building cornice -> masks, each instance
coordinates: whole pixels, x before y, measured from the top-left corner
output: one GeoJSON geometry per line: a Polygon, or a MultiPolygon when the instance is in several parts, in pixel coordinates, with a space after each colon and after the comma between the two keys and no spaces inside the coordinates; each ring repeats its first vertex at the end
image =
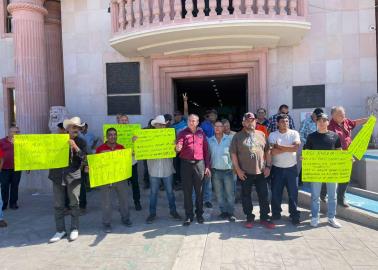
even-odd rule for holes
{"type": "Polygon", "coordinates": [[[26,3],[10,3],[7,8],[10,13],[12,14],[15,12],[13,11],[23,10],[37,12],[41,13],[43,15],[47,15],[48,13],[46,9],[42,6],[36,5],[38,4],[26,3]]]}

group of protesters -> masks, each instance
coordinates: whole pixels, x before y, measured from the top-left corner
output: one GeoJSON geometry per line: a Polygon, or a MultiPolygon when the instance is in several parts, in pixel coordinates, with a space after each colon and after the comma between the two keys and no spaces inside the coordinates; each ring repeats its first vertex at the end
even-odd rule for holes
{"type": "MultiPolygon", "coordinates": [[[[169,114],[159,115],[151,119],[147,128],[174,128],[176,132],[176,158],[155,159],[144,161],[145,173],[145,187],[150,188],[149,203],[149,214],[145,223],[152,224],[157,216],[157,201],[160,188],[165,190],[169,207],[170,216],[188,226],[196,219],[199,224],[204,223],[203,207],[212,208],[212,191],[214,191],[220,212],[218,218],[234,222],[238,219],[233,215],[238,182],[241,187],[240,199],[246,219],[244,226],[250,229],[255,225],[252,198],[252,187],[255,186],[260,210],[259,222],[265,227],[271,229],[275,228],[275,220],[281,219],[283,190],[285,186],[288,194],[289,217],[295,226],[301,223],[301,214],[298,208],[298,187],[301,183],[301,175],[298,170],[298,153],[302,148],[308,150],[346,150],[351,142],[351,132],[357,126],[366,122],[367,118],[352,120],[346,118],[344,108],[340,106],[332,108],[330,117],[320,108],[316,108],[311,115],[302,122],[299,132],[295,130],[295,125],[287,105],[281,105],[277,113],[268,118],[266,109],[260,108],[256,113],[248,112],[242,116],[242,129],[238,131],[231,131],[229,119],[219,119],[217,111],[213,109],[206,111],[202,124],[198,115],[188,113],[188,97],[183,94],[184,112],[175,111],[173,117],[169,114]],[[176,208],[174,187],[183,191],[185,216],[181,217],[176,208]]],[[[106,129],[106,141],[101,144],[101,140],[88,131],[88,125],[78,117],[65,120],[58,125],[60,133],[69,133],[69,167],[54,169],[50,169],[48,178],[53,182],[53,196],[56,233],[48,242],[53,243],[68,235],[70,241],[76,240],[79,235],[79,216],[85,212],[89,168],[85,157],[89,154],[100,153],[125,149],[117,140],[117,128],[106,129]],[[65,216],[68,212],[71,217],[70,231],[65,229],[65,216]]],[[[137,161],[132,157],[132,175],[129,179],[100,187],[103,229],[106,234],[112,232],[112,203],[113,189],[117,196],[122,223],[126,226],[132,226],[128,201],[128,186],[131,185],[135,210],[139,212],[142,208],[137,166],[137,161]]],[[[14,154],[13,145],[14,135],[21,133],[17,126],[9,128],[9,134],[0,141],[0,165],[1,187],[0,210],[0,227],[8,226],[3,217],[3,212],[7,208],[18,210],[18,187],[22,173],[14,170],[14,154]]],[[[341,225],[335,218],[337,204],[343,207],[349,207],[345,195],[348,184],[322,183],[311,183],[311,226],[318,227],[320,200],[327,201],[328,209],[328,224],[339,229],[341,225]]],[[[117,117],[117,124],[129,124],[129,117],[120,113],[117,117]]],[[[139,140],[134,136],[133,141],[139,140]]]]}

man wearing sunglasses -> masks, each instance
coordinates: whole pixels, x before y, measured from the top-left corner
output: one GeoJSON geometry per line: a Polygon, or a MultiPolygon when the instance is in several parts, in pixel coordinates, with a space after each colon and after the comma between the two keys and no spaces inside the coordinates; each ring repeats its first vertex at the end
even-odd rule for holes
{"type": "Polygon", "coordinates": [[[284,104],[282,104],[279,108],[278,113],[274,115],[269,118],[269,124],[268,128],[269,134],[278,130],[278,126],[277,117],[282,114],[284,114],[288,115],[289,119],[289,128],[293,130],[295,130],[295,125],[293,119],[289,114],[289,109],[288,105],[284,104]]]}

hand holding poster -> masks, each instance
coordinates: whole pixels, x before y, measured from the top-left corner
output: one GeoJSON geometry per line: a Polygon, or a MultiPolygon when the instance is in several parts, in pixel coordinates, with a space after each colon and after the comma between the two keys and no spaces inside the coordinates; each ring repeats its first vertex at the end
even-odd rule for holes
{"type": "Polygon", "coordinates": [[[115,183],[130,178],[132,175],[132,162],[131,149],[122,149],[124,150],[119,150],[90,155],[87,156],[88,161],[89,173],[90,185],[92,188],[95,187],[115,183]]]}
{"type": "Polygon", "coordinates": [[[368,121],[364,124],[362,128],[355,137],[352,142],[348,149],[348,153],[349,152],[355,156],[358,160],[361,160],[366,151],[367,150],[370,139],[373,132],[376,121],[376,117],[372,115],[372,116],[369,117],[368,121]]]}
{"type": "Polygon", "coordinates": [[[14,155],[15,169],[16,171],[29,170],[41,170],[67,167],[69,159],[69,134],[23,134],[23,135],[14,135],[14,155]]]}
{"type": "Polygon", "coordinates": [[[104,124],[103,127],[104,143],[106,140],[106,130],[112,127],[113,129],[114,127],[117,131],[117,142],[122,145],[126,148],[133,148],[133,145],[132,138],[135,131],[141,129],[141,125],[139,124],[104,124]]]}
{"type": "Polygon", "coordinates": [[[142,129],[138,130],[133,134],[138,138],[134,143],[135,160],[139,160],[156,159],[168,158],[172,158],[176,156],[175,147],[175,130],[172,128],[162,128],[160,129],[142,129]]]}
{"type": "Polygon", "coordinates": [[[302,155],[303,158],[302,163],[302,178],[303,182],[314,182],[337,183],[344,183],[349,182],[351,174],[352,164],[352,154],[346,151],[334,150],[303,150],[302,155]]]}

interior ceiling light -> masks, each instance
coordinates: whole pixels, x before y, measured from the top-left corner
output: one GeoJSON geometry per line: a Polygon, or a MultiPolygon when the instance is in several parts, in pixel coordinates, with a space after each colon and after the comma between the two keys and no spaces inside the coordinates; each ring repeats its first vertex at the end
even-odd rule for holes
{"type": "Polygon", "coordinates": [[[215,84],[212,86],[216,88],[216,85],[215,84]]]}
{"type": "Polygon", "coordinates": [[[214,82],[216,80],[212,79],[211,82],[214,82]]]}

